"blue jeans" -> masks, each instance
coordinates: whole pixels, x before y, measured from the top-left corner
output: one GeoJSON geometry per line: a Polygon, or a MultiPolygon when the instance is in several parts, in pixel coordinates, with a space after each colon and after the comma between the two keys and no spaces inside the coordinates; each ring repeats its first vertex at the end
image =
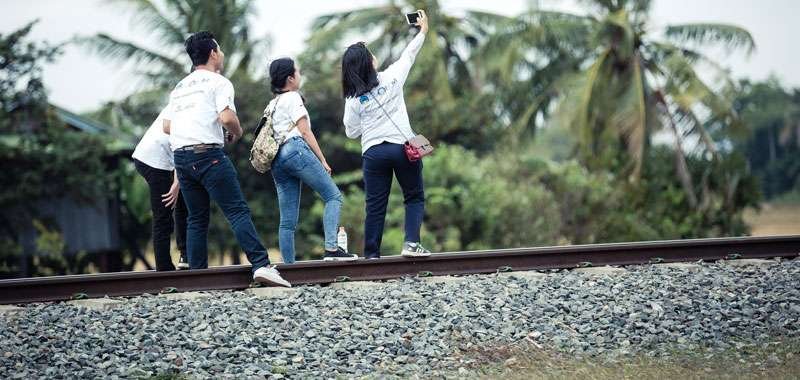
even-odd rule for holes
{"type": "Polygon", "coordinates": [[[302,137],[294,137],[284,142],[272,164],[272,172],[277,192],[280,210],[279,243],[281,254],[285,263],[295,263],[295,251],[294,236],[298,220],[302,183],[306,184],[319,194],[324,203],[323,224],[325,239],[325,250],[335,251],[337,247],[337,230],[343,197],[331,177],[325,170],[319,160],[302,137]]]}
{"type": "Polygon", "coordinates": [[[422,172],[423,166],[421,161],[409,162],[405,154],[403,145],[385,142],[368,149],[363,155],[363,168],[366,198],[366,206],[364,254],[366,258],[379,258],[387,206],[392,183],[392,175],[396,176],[404,195],[405,213],[405,241],[414,242],[420,242],[420,231],[424,214],[424,190],[422,172]]]}
{"type": "Polygon", "coordinates": [[[190,151],[175,151],[174,156],[176,169],[181,188],[181,194],[185,200],[188,211],[187,232],[187,256],[191,270],[208,268],[207,237],[209,222],[210,200],[214,200],[220,208],[231,226],[239,244],[246,254],[253,271],[270,264],[265,249],[256,233],[249,209],[242,194],[234,166],[221,149],[217,148],[201,153],[190,151]]]}

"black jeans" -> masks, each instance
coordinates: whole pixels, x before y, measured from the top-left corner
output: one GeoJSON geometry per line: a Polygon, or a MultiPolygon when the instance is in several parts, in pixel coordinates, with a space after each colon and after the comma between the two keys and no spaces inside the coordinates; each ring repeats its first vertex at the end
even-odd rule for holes
{"type": "Polygon", "coordinates": [[[380,249],[385,221],[386,211],[392,183],[393,174],[397,179],[403,192],[405,208],[405,241],[414,242],[420,242],[420,231],[424,214],[424,190],[422,172],[423,166],[421,161],[409,162],[405,154],[403,145],[385,142],[368,149],[363,155],[363,169],[366,197],[365,239],[364,254],[365,258],[375,258],[380,257],[380,249]]]}
{"type": "Polygon", "coordinates": [[[148,184],[150,192],[150,199],[153,216],[152,229],[153,244],[156,260],[156,267],[157,271],[175,270],[170,253],[170,238],[173,231],[175,231],[177,245],[179,250],[182,254],[186,252],[187,209],[182,196],[179,195],[174,211],[169,207],[165,207],[162,201],[162,194],[169,192],[173,179],[173,172],[151,167],[138,160],[134,159],[136,169],[148,184]]]}

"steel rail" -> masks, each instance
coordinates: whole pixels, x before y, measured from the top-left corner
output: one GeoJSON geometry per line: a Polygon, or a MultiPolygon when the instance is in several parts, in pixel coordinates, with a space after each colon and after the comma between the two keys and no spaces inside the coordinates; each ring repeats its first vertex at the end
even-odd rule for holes
{"type": "MultiPolygon", "coordinates": [[[[794,258],[800,254],[800,235],[789,236],[721,238],[543,247],[442,253],[425,258],[407,258],[394,256],[373,260],[362,260],[348,262],[304,261],[289,265],[277,265],[283,277],[293,284],[322,284],[343,281],[382,280],[407,276],[426,276],[492,273],[500,271],[524,271],[610,265],[618,266],[655,263],[706,261],[743,258],[794,258]]],[[[0,304],[28,303],[111,296],[131,296],[164,292],[233,289],[243,289],[251,286],[250,265],[237,265],[198,270],[159,272],[126,272],[0,280],[0,304]]]]}

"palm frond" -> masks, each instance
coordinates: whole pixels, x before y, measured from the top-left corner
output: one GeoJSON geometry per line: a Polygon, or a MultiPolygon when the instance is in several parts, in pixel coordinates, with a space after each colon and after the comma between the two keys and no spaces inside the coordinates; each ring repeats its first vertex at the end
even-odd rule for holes
{"type": "Polygon", "coordinates": [[[755,49],[755,43],[751,34],[745,29],[734,25],[717,23],[690,23],[686,24],[671,25],[666,28],[665,34],[668,39],[679,42],[697,44],[698,46],[713,45],[719,45],[729,49],[736,49],[743,48],[748,55],[755,49]]]}
{"type": "Polygon", "coordinates": [[[664,89],[670,97],[677,99],[685,106],[690,107],[701,105],[707,107],[714,118],[725,121],[729,126],[735,120],[736,114],[733,105],[732,100],[724,96],[721,91],[714,91],[701,79],[691,64],[683,55],[677,54],[672,54],[663,63],[663,67],[668,79],[664,89]]]}
{"type": "MultiPolygon", "coordinates": [[[[188,31],[181,28],[173,22],[175,18],[161,11],[152,0],[113,0],[107,4],[123,7],[127,10],[134,9],[132,21],[143,29],[154,34],[159,41],[163,41],[165,44],[184,43],[185,35],[188,31]]],[[[166,1],[167,6],[179,3],[176,1],[166,1]]]]}
{"type": "Polygon", "coordinates": [[[126,62],[130,61],[141,64],[150,65],[157,65],[168,71],[172,75],[180,75],[185,74],[188,70],[189,63],[182,63],[175,59],[127,41],[122,41],[104,33],[100,33],[90,37],[80,37],[73,40],[73,42],[86,47],[97,54],[104,57],[122,62],[126,62]]]}
{"type": "Polygon", "coordinates": [[[335,49],[344,50],[345,46],[340,46],[342,39],[346,37],[348,32],[353,32],[355,31],[363,33],[373,30],[380,25],[385,22],[386,18],[397,14],[398,10],[393,6],[385,6],[383,7],[372,7],[349,11],[318,17],[313,23],[312,33],[307,42],[309,49],[335,49]]]}
{"type": "Polygon", "coordinates": [[[593,129],[591,123],[591,115],[594,109],[592,105],[595,87],[598,83],[599,74],[607,62],[611,49],[606,49],[592,64],[589,68],[582,72],[565,77],[558,86],[562,88],[560,101],[556,114],[557,123],[564,127],[573,129],[578,136],[578,143],[584,147],[591,146],[593,138],[593,129]]]}
{"type": "Polygon", "coordinates": [[[635,56],[629,78],[624,82],[626,87],[624,91],[617,101],[617,107],[610,119],[611,123],[614,128],[618,128],[622,135],[626,140],[628,152],[633,161],[634,167],[632,174],[633,179],[638,178],[641,168],[647,136],[646,125],[646,111],[644,87],[645,78],[642,74],[641,62],[638,56],[635,56]]]}

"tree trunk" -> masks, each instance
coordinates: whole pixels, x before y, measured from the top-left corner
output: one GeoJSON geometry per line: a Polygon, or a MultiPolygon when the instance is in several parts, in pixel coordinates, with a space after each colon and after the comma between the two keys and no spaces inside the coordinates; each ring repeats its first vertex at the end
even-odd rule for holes
{"type": "Polygon", "coordinates": [[[685,193],[686,192],[687,200],[692,208],[697,208],[698,200],[694,188],[682,146],[682,141],[680,133],[675,123],[671,112],[662,92],[659,90],[654,94],[666,113],[667,117],[674,139],[675,149],[676,171],[685,193]]]}
{"type": "Polygon", "coordinates": [[[697,208],[697,199],[694,188],[684,154],[680,133],[670,115],[668,118],[670,126],[670,130],[673,132],[675,148],[675,157],[676,171],[686,194],[689,203],[692,208],[697,208]]]}
{"type": "Polygon", "coordinates": [[[775,161],[777,156],[776,151],[776,145],[774,129],[771,126],[768,130],[769,150],[769,162],[771,163],[775,161]]]}

